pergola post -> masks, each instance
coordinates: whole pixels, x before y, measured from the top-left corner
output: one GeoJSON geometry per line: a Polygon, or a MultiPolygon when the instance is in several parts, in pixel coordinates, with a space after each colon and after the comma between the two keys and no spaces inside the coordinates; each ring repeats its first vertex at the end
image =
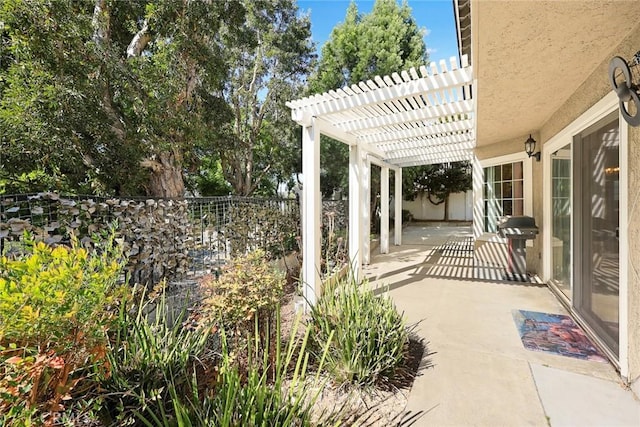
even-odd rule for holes
{"type": "Polygon", "coordinates": [[[487,213],[484,208],[484,202],[483,198],[484,188],[484,170],[477,156],[474,154],[471,160],[472,168],[472,181],[473,209],[472,228],[475,240],[484,233],[484,218],[487,213]]]}
{"type": "Polygon", "coordinates": [[[381,195],[381,202],[380,247],[380,253],[385,254],[389,252],[389,167],[383,166],[381,169],[381,183],[380,187],[381,195]]]}
{"type": "Polygon", "coordinates": [[[361,175],[363,172],[363,161],[360,148],[355,144],[350,146],[349,151],[349,234],[348,238],[349,250],[349,256],[351,263],[351,270],[354,280],[359,282],[361,277],[362,257],[362,253],[360,250],[361,234],[363,226],[363,222],[361,212],[361,196],[362,192],[361,183],[361,175]]]}
{"type": "Polygon", "coordinates": [[[362,196],[363,202],[362,217],[363,215],[363,229],[361,237],[362,241],[362,249],[363,253],[362,258],[363,264],[368,265],[370,262],[370,246],[371,224],[371,160],[367,157],[363,162],[363,171],[360,184],[363,192],[362,196]]]}
{"type": "Polygon", "coordinates": [[[320,193],[320,132],[313,119],[310,126],[303,126],[302,154],[303,189],[302,200],[302,229],[303,259],[302,264],[303,294],[306,301],[306,310],[309,305],[315,305],[321,281],[320,273],[321,247],[321,221],[322,209],[320,193]]]}
{"type": "Polygon", "coordinates": [[[402,190],[402,168],[397,168],[394,175],[395,175],[394,209],[395,214],[394,221],[394,243],[398,246],[402,244],[402,197],[403,199],[402,190]]]}

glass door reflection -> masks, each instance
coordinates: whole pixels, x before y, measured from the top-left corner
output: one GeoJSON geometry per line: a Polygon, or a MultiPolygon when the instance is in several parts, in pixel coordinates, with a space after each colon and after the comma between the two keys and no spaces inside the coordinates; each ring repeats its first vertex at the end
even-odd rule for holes
{"type": "Polygon", "coordinates": [[[571,143],[553,153],[551,158],[552,164],[552,266],[551,284],[570,301],[572,296],[571,279],[571,214],[572,210],[571,201],[571,187],[572,183],[571,170],[571,143]]]}

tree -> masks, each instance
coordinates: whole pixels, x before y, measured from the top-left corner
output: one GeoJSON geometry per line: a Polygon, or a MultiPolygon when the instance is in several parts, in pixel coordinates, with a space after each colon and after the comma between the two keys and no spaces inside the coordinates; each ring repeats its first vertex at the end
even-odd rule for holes
{"type": "MultiPolygon", "coordinates": [[[[383,76],[402,70],[423,65],[429,59],[423,37],[425,29],[419,28],[406,1],[399,5],[396,0],[376,0],[371,13],[364,15],[359,14],[355,2],[350,3],[346,13],[345,21],[334,28],[329,39],[322,48],[322,53],[318,68],[311,78],[309,87],[312,93],[324,92],[371,78],[377,75],[383,76]]],[[[346,190],[348,179],[348,147],[344,144],[323,136],[321,140],[321,161],[324,166],[321,183],[323,195],[329,196],[336,190],[346,190]]]]}
{"type": "Polygon", "coordinates": [[[3,24],[3,51],[0,55],[7,63],[0,67],[0,127],[2,147],[2,179],[6,182],[20,181],[24,175],[51,177],[39,186],[122,195],[143,194],[168,197],[181,197],[184,192],[184,174],[198,166],[198,147],[204,147],[218,132],[212,123],[225,123],[233,117],[221,95],[227,74],[225,45],[250,45],[250,40],[243,36],[244,8],[238,0],[218,1],[183,1],[163,0],[128,2],[112,0],[97,0],[93,3],[65,1],[30,1],[16,0],[0,6],[0,20],[3,24]]]}
{"type": "Polygon", "coordinates": [[[232,113],[232,120],[223,126],[222,131],[213,142],[213,150],[221,160],[224,176],[233,188],[235,194],[249,195],[255,192],[274,193],[279,181],[287,181],[297,169],[297,158],[300,154],[298,130],[290,118],[290,111],[285,105],[286,101],[296,98],[301,92],[303,82],[315,60],[314,47],[312,43],[309,17],[300,14],[294,0],[243,0],[247,13],[243,30],[251,39],[252,49],[247,49],[243,45],[228,47],[225,56],[230,75],[224,87],[223,96],[232,113]]]}
{"type": "Polygon", "coordinates": [[[413,200],[420,195],[425,195],[432,204],[437,205],[444,203],[444,221],[449,219],[448,207],[449,197],[452,193],[464,192],[472,188],[472,179],[470,171],[470,164],[467,162],[452,162],[454,163],[435,164],[403,169],[403,193],[406,200],[413,200]]]}

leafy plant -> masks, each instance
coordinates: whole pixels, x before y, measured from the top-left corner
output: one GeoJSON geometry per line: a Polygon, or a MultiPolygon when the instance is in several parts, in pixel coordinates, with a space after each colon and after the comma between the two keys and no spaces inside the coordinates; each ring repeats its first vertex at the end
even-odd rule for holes
{"type": "Polygon", "coordinates": [[[34,243],[27,234],[24,239],[26,254],[15,259],[0,257],[0,418],[7,425],[22,425],[40,412],[61,412],[64,408],[63,403],[72,399],[71,392],[83,378],[89,365],[103,360],[107,329],[113,317],[113,307],[126,292],[117,283],[122,267],[122,253],[112,233],[103,240],[95,238],[96,250],[90,252],[80,247],[76,239],[72,239],[71,247],[59,246],[54,248],[43,243],[34,243]]]}
{"type": "Polygon", "coordinates": [[[258,249],[246,255],[234,258],[224,267],[218,279],[210,277],[204,281],[204,285],[212,295],[206,300],[206,306],[212,318],[218,319],[230,330],[234,327],[237,331],[244,330],[251,330],[255,318],[260,320],[269,318],[274,313],[282,297],[285,280],[283,275],[273,266],[268,262],[264,250],[258,249]]]}
{"type": "Polygon", "coordinates": [[[329,348],[325,365],[325,369],[337,383],[365,387],[388,382],[393,376],[403,360],[408,348],[408,334],[403,317],[397,310],[389,296],[376,296],[369,288],[367,282],[360,285],[352,278],[345,278],[327,286],[316,304],[312,307],[310,323],[311,341],[314,348],[318,349],[328,342],[329,348]]]}
{"type": "Polygon", "coordinates": [[[214,355],[208,348],[210,342],[210,327],[188,328],[181,323],[185,318],[185,310],[172,322],[166,322],[171,311],[164,293],[160,297],[152,317],[148,309],[149,301],[143,302],[133,311],[123,306],[118,320],[118,326],[113,335],[113,340],[108,347],[107,356],[110,369],[99,377],[100,384],[105,393],[104,398],[108,412],[107,417],[120,425],[134,422],[141,414],[159,414],[164,409],[163,401],[171,399],[171,393],[191,393],[191,377],[212,367],[214,355]]]}
{"type": "MultiPolygon", "coordinates": [[[[262,325],[255,319],[253,336],[246,349],[250,357],[249,369],[245,372],[237,363],[232,349],[228,346],[225,333],[221,330],[222,344],[222,353],[218,380],[215,386],[203,394],[198,392],[199,387],[191,386],[192,393],[188,398],[180,396],[171,385],[170,392],[172,398],[171,407],[164,404],[156,413],[138,414],[139,419],[147,426],[197,426],[212,425],[223,427],[244,426],[248,427],[267,426],[312,426],[312,409],[323,386],[318,374],[312,379],[307,373],[309,354],[306,350],[309,334],[308,330],[303,336],[298,331],[299,320],[295,322],[284,349],[279,338],[274,340],[270,337],[280,337],[281,323],[278,314],[274,333],[261,330],[262,325]],[[175,414],[175,420],[166,415],[171,413],[175,414]],[[268,355],[272,353],[276,356],[272,361],[268,355]],[[273,351],[261,351],[273,347],[273,351]]],[[[325,414],[322,420],[331,420],[333,414],[325,414]]],[[[320,357],[320,367],[323,363],[326,351],[320,357]]]]}

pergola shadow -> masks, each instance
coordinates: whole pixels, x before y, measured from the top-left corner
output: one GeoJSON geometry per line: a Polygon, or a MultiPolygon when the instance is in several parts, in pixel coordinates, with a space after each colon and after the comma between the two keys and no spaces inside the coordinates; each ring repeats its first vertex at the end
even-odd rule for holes
{"type": "MultiPolygon", "coordinates": [[[[375,288],[377,293],[392,290],[429,278],[456,281],[489,282],[513,286],[522,285],[534,285],[545,286],[543,282],[535,275],[528,274],[524,276],[511,274],[503,258],[499,256],[488,259],[484,257],[480,259],[474,255],[474,240],[470,233],[461,233],[458,228],[451,227],[451,234],[442,236],[442,228],[437,231],[440,235],[433,239],[441,242],[437,244],[413,244],[391,247],[388,254],[378,254],[372,257],[372,263],[364,269],[368,280],[376,283],[375,288]]],[[[429,228],[421,227],[422,232],[428,233],[429,228]]]]}

